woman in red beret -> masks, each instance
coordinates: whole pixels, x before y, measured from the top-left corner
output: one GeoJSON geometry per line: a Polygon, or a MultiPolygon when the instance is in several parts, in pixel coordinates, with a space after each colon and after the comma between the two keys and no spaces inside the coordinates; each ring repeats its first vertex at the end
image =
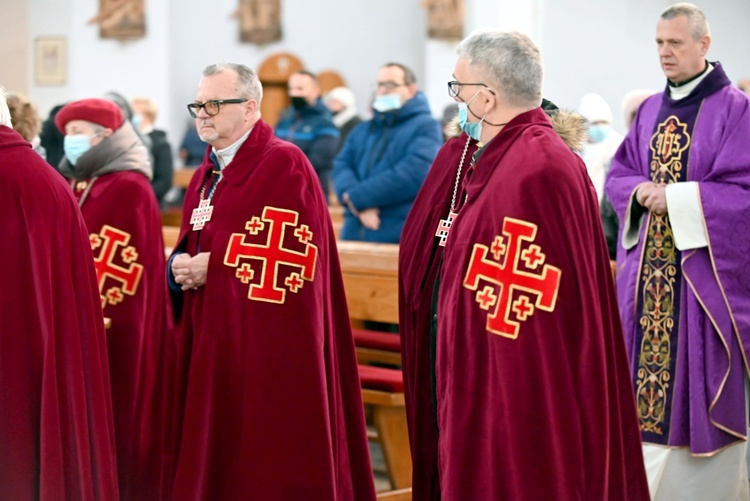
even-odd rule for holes
{"type": "Polygon", "coordinates": [[[64,156],[60,165],[61,172],[68,177],[86,223],[93,252],[104,316],[113,320],[107,334],[108,354],[121,499],[161,499],[166,497],[168,443],[165,428],[171,429],[166,408],[170,400],[167,391],[169,365],[166,352],[167,334],[171,329],[171,314],[167,299],[167,287],[164,274],[165,260],[159,208],[150,183],[152,173],[147,150],[117,105],[108,100],[92,98],[71,102],[61,109],[56,118],[56,125],[64,134],[64,156]]]}

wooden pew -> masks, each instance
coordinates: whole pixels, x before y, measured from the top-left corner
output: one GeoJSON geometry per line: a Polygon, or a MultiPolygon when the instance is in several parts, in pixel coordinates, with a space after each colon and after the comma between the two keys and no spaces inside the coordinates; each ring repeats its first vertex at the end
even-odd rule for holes
{"type": "Polygon", "coordinates": [[[343,220],[344,210],[342,206],[338,205],[329,205],[329,210],[335,234],[337,239],[339,238],[342,226],[343,226],[343,220]]]}
{"type": "MultiPolygon", "coordinates": [[[[391,244],[378,244],[342,241],[337,243],[350,316],[354,320],[369,320],[393,323],[398,323],[398,246],[391,244]]],[[[373,422],[378,437],[369,437],[380,442],[393,491],[379,494],[383,499],[411,500],[411,491],[412,466],[408,438],[402,378],[399,382],[378,382],[384,387],[370,387],[367,380],[378,379],[378,372],[390,376],[400,375],[400,369],[389,369],[360,366],[360,375],[363,387],[362,394],[365,405],[372,408],[373,422]]],[[[400,353],[388,352],[376,353],[380,350],[358,348],[357,354],[360,365],[376,361],[400,366],[400,353]]]]}
{"type": "Polygon", "coordinates": [[[165,254],[168,256],[171,255],[173,249],[177,242],[179,236],[180,230],[180,226],[163,226],[162,229],[165,250],[165,254]]]}
{"type": "MultiPolygon", "coordinates": [[[[192,167],[184,167],[186,168],[176,169],[173,174],[173,186],[180,189],[187,189],[193,176],[198,168],[192,167]]],[[[182,207],[169,207],[162,212],[161,218],[163,226],[178,226],[181,224],[182,214],[182,207]]]]}

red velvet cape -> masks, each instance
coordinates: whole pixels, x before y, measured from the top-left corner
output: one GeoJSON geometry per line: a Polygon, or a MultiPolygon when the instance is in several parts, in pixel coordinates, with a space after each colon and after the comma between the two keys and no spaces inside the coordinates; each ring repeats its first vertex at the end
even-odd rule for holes
{"type": "Polygon", "coordinates": [[[213,166],[207,154],[186,192],[181,237],[174,251],[195,254],[200,233],[200,252],[211,252],[206,283],[196,291],[173,294],[186,353],[184,418],[175,486],[175,499],[366,500],[375,498],[355,355],[332,224],[316,175],[303,153],[294,145],[274,137],[271,127],[259,120],[227,169],[213,196],[213,217],[199,233],[189,223],[193,209],[198,206],[200,188],[213,166]],[[267,260],[242,256],[253,253],[267,260]],[[286,263],[273,266],[277,258],[286,263]]]}
{"type": "MultiPolygon", "coordinates": [[[[485,499],[562,500],[649,499],[627,361],[595,193],[583,164],[553,131],[550,121],[540,108],[515,117],[485,148],[465,186],[469,198],[452,227],[443,256],[438,303],[436,369],[439,436],[420,436],[414,456],[425,455],[428,466],[437,462],[442,500],[485,499]]],[[[408,220],[401,243],[401,328],[411,430],[434,423],[430,399],[425,398],[423,371],[418,370],[430,359],[423,340],[429,335],[427,315],[435,279],[427,265],[436,242],[435,233],[439,219],[446,216],[462,144],[449,143],[438,158],[408,220]]],[[[435,499],[435,486],[424,482],[433,472],[418,472],[420,465],[415,463],[414,500],[435,499]]]]}
{"type": "MultiPolygon", "coordinates": [[[[164,499],[170,482],[169,433],[173,432],[174,379],[169,373],[172,366],[168,334],[172,323],[165,274],[165,259],[159,208],[148,179],[140,172],[122,171],[101,176],[94,181],[80,209],[86,222],[98,272],[104,316],[112,319],[112,326],[107,331],[107,339],[121,498],[142,501],[148,499],[164,499]]],[[[75,187],[74,195],[80,200],[84,192],[75,187]]]]}
{"type": "Polygon", "coordinates": [[[0,197],[5,201],[0,227],[4,245],[0,246],[0,261],[4,264],[3,285],[0,289],[0,500],[116,500],[118,496],[115,448],[104,327],[87,231],[74,200],[62,177],[37,155],[20,135],[8,127],[0,126],[0,197]]]}

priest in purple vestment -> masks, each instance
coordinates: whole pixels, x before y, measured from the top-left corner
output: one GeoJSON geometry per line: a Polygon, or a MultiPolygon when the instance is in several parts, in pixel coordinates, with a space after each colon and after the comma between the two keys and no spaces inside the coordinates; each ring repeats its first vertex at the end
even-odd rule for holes
{"type": "Polygon", "coordinates": [[[747,352],[750,347],[750,150],[750,103],[746,95],[732,86],[720,63],[709,63],[705,57],[711,41],[708,24],[702,12],[692,4],[677,4],[665,10],[657,24],[656,38],[660,62],[669,82],[664,92],[645,100],[626,139],[615,156],[605,190],[621,220],[617,278],[619,298],[651,491],[653,499],[749,499],[745,454],[748,427],[746,413],[747,352]]]}

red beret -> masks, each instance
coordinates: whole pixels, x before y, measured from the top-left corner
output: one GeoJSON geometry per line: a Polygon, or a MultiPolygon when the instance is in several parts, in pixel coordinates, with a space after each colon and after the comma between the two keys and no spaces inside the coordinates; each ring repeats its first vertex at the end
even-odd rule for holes
{"type": "Polygon", "coordinates": [[[72,102],[64,106],[58,113],[55,118],[56,125],[61,132],[65,133],[65,127],[67,123],[73,120],[83,120],[94,123],[113,130],[118,130],[124,121],[122,112],[116,104],[109,100],[98,98],[89,98],[72,102]]]}

